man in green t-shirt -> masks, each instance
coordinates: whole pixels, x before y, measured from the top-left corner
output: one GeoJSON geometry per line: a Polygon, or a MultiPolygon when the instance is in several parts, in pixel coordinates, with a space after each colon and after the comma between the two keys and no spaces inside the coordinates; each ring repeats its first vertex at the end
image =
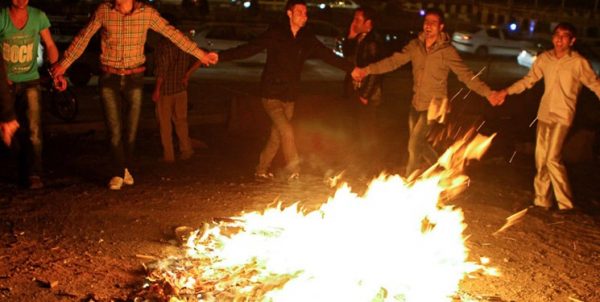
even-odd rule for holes
{"type": "Polygon", "coordinates": [[[21,127],[17,132],[16,138],[19,142],[18,154],[19,162],[19,178],[31,189],[39,189],[43,187],[43,183],[41,179],[42,165],[41,101],[41,92],[39,82],[38,64],[37,60],[40,40],[44,43],[49,63],[55,63],[58,59],[59,53],[49,31],[50,23],[45,13],[38,9],[28,6],[29,0],[12,0],[11,5],[0,10],[0,42],[9,82],[15,103],[14,107],[17,116],[17,120],[21,127]]]}

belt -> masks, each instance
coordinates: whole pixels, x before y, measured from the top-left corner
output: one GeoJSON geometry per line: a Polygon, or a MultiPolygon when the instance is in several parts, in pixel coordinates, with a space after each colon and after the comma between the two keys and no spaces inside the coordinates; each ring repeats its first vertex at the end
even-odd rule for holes
{"type": "Polygon", "coordinates": [[[104,65],[101,65],[101,70],[106,73],[114,74],[119,75],[128,75],[140,73],[145,71],[145,67],[143,66],[132,68],[116,68],[104,65]]]}

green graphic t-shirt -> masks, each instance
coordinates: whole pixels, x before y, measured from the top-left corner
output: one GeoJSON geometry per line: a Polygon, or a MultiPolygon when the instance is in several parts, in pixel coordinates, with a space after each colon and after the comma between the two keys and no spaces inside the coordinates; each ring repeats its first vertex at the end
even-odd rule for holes
{"type": "Polygon", "coordinates": [[[50,27],[50,23],[48,18],[45,13],[38,9],[32,7],[28,7],[28,21],[22,29],[17,29],[14,25],[10,17],[8,8],[5,8],[0,11],[0,41],[2,49],[2,54],[6,63],[8,78],[14,82],[21,82],[38,79],[39,78],[37,58],[40,41],[40,31],[50,27]]]}

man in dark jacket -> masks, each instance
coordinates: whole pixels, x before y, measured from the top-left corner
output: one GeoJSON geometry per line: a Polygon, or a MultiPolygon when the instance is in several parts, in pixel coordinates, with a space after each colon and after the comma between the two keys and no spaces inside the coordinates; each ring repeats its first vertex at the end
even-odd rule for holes
{"type": "Polygon", "coordinates": [[[255,175],[256,179],[268,179],[274,176],[268,171],[272,161],[281,145],[285,159],[290,180],[298,179],[300,170],[299,163],[299,158],[296,148],[291,120],[298,91],[302,67],[307,58],[318,58],[347,72],[353,71],[353,64],[337,56],[317,39],[315,35],[304,28],[308,18],[306,3],[302,0],[288,0],[285,9],[290,23],[273,25],[263,34],[249,43],[219,53],[219,61],[225,61],[246,58],[258,53],[263,50],[267,50],[266,64],[261,77],[261,90],[262,104],[272,121],[272,126],[269,140],[261,153],[255,175]]]}
{"type": "Polygon", "coordinates": [[[0,55],[0,133],[2,137],[3,142],[8,146],[11,144],[11,140],[13,135],[19,127],[14,109],[14,99],[11,97],[8,85],[8,81],[7,77],[6,68],[3,57],[0,55]]]}
{"type": "MultiPolygon", "coordinates": [[[[360,156],[360,160],[369,159],[370,164],[376,163],[375,149],[379,132],[377,111],[382,99],[382,75],[368,75],[359,82],[352,79],[351,74],[347,72],[344,88],[344,95],[350,99],[352,110],[354,116],[352,125],[356,127],[356,151],[360,156]]],[[[374,31],[375,17],[376,12],[372,7],[363,6],[355,10],[353,20],[350,26],[347,38],[343,44],[344,57],[358,67],[365,67],[384,58],[385,54],[383,44],[378,34],[374,31]]]]}

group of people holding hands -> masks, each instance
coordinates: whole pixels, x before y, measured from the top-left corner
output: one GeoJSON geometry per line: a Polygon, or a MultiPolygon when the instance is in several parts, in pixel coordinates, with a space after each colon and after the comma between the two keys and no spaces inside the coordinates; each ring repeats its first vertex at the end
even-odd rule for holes
{"type": "MultiPolygon", "coordinates": [[[[101,73],[99,84],[112,155],[110,189],[117,190],[134,183],[131,165],[142,99],[144,63],[144,46],[148,29],[154,30],[172,42],[174,46],[196,58],[195,62],[179,60],[173,51],[158,69],[157,82],[152,98],[157,104],[165,162],[174,160],[170,123],[174,120],[182,158],[187,158],[192,152],[187,135],[186,109],[180,103],[187,103],[186,88],[189,75],[200,66],[249,57],[266,49],[267,57],[260,83],[262,105],[272,122],[270,136],[259,157],[254,177],[264,180],[272,178],[270,166],[280,147],[285,158],[287,178],[293,181],[300,177],[301,160],[296,148],[292,123],[295,102],[300,92],[300,78],[303,65],[307,59],[317,58],[346,72],[345,92],[357,108],[360,134],[365,140],[363,152],[372,152],[376,142],[368,139],[375,130],[376,109],[381,101],[381,75],[397,69],[408,62],[412,63],[413,93],[408,121],[409,130],[407,176],[437,161],[438,154],[426,138],[433,124],[443,121],[445,112],[431,108],[443,108],[448,101],[448,75],[451,70],[469,89],[487,99],[492,106],[502,105],[507,95],[519,94],[543,79],[546,87],[538,109],[535,160],[537,171],[534,182],[535,196],[534,205],[548,209],[553,205],[552,190],[559,210],[573,209],[573,198],[561,156],[562,147],[574,117],[577,96],[583,84],[600,97],[600,81],[587,60],[573,49],[576,38],[576,28],[569,23],[559,23],[554,29],[552,37],[554,48],[539,55],[528,74],[507,88],[495,91],[482,81],[465,65],[444,29],[444,12],[434,8],[426,10],[421,33],[401,50],[389,55],[384,51],[375,29],[375,11],[367,6],[356,9],[344,46],[344,58],[337,56],[304,27],[308,19],[306,2],[302,0],[288,0],[285,7],[286,21],[272,25],[260,36],[246,44],[217,53],[204,51],[162,17],[155,8],[137,0],[114,0],[100,4],[88,23],[76,37],[60,59],[49,51],[52,75],[58,90],[66,87],[65,72],[82,53],[93,35],[101,29],[101,73]],[[121,105],[128,108],[122,117],[121,105]]],[[[54,45],[47,31],[49,25],[44,14],[27,6],[27,0],[12,0],[12,5],[0,13],[0,36],[9,82],[0,77],[0,95],[3,105],[0,109],[0,124],[4,141],[8,142],[18,123],[23,127],[27,121],[15,120],[6,84],[15,92],[15,83],[34,79],[14,76],[26,68],[13,67],[11,59],[20,55],[7,53],[8,36],[24,27],[15,16],[23,9],[29,14],[29,24],[33,16],[43,16],[47,21],[39,22],[37,37],[31,38],[34,44],[41,37],[46,47],[54,45]]],[[[32,176],[39,178],[39,170],[30,169],[29,180],[33,185],[32,176]]],[[[37,73],[37,65],[31,62],[31,66],[37,73]]],[[[36,127],[28,126],[26,130],[33,131],[36,127]]]]}

